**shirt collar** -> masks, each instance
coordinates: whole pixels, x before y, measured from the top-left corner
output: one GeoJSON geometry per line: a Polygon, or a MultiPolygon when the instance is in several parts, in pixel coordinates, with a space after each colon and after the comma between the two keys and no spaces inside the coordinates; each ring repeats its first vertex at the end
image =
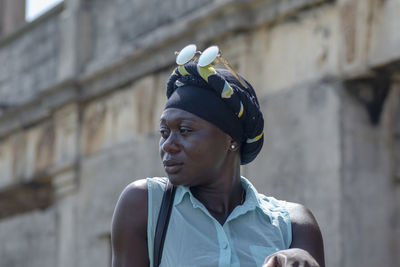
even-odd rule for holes
{"type": "Polygon", "coordinates": [[[246,207],[246,210],[253,210],[260,206],[260,204],[258,198],[258,193],[255,187],[251,184],[249,180],[242,176],[241,179],[242,186],[245,191],[246,197],[245,195],[245,200],[242,206],[246,207]]]}
{"type": "MultiPolygon", "coordinates": [[[[236,207],[228,217],[226,223],[234,219],[251,211],[258,210],[272,221],[272,213],[277,207],[272,203],[270,203],[270,200],[263,195],[258,193],[255,187],[251,184],[249,180],[242,176],[241,178],[241,182],[246,194],[244,203],[236,207]]],[[[198,208],[202,210],[207,214],[209,214],[207,210],[203,204],[198,200],[194,197],[190,190],[188,186],[178,186],[175,195],[174,206],[178,205],[186,199],[192,204],[193,208],[198,208]]]]}
{"type": "MultiPolygon", "coordinates": [[[[241,180],[241,181],[244,191],[245,189],[245,200],[242,206],[245,207],[246,211],[256,209],[257,207],[261,209],[260,204],[258,197],[258,193],[254,186],[244,177],[242,175],[241,180]]],[[[201,203],[195,198],[191,192],[189,187],[185,186],[178,186],[176,191],[174,205],[175,206],[181,203],[186,195],[188,195],[193,207],[198,207],[201,203]]]]}
{"type": "Polygon", "coordinates": [[[191,195],[191,193],[189,189],[189,187],[185,186],[178,186],[176,191],[175,196],[174,206],[178,205],[179,204],[183,201],[184,196],[187,194],[191,195]]]}
{"type": "Polygon", "coordinates": [[[176,191],[175,196],[174,206],[176,206],[178,205],[186,199],[188,198],[193,208],[198,208],[210,216],[209,213],[205,207],[199,200],[195,198],[190,190],[190,188],[186,186],[178,186],[176,191]]]}

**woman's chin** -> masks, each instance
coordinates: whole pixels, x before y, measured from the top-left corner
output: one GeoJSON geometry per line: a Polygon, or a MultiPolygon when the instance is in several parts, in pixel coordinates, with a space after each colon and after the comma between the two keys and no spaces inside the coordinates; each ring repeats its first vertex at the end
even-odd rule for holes
{"type": "Polygon", "coordinates": [[[180,185],[187,186],[189,185],[189,181],[186,180],[182,175],[174,174],[167,174],[168,180],[169,178],[170,183],[176,186],[180,185]]]}
{"type": "Polygon", "coordinates": [[[183,182],[181,177],[179,175],[173,174],[167,174],[167,176],[171,184],[176,185],[174,186],[182,185],[182,181],[183,182]]]}

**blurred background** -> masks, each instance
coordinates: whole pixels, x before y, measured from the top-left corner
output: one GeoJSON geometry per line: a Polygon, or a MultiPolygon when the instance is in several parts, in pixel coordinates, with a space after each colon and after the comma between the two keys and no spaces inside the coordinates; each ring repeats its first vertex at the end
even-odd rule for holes
{"type": "Polygon", "coordinates": [[[400,0],[117,0],[113,1],[99,0],[0,0],[0,267],[26,267],[111,266],[110,225],[114,207],[122,189],[133,180],[164,175],[158,155],[159,119],[165,100],[165,83],[176,64],[174,52],[193,42],[202,50],[211,45],[217,44],[231,64],[252,83],[258,94],[265,119],[265,144],[262,152],[254,162],[242,168],[243,174],[263,193],[281,199],[302,203],[312,210],[320,225],[324,239],[327,266],[400,266],[400,0]]]}

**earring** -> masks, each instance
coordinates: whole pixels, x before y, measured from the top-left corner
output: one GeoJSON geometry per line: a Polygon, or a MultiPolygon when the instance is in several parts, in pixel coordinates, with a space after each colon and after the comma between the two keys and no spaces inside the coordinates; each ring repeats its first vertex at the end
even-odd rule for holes
{"type": "Polygon", "coordinates": [[[234,148],[235,150],[235,145],[233,143],[231,146],[232,151],[234,148]]]}

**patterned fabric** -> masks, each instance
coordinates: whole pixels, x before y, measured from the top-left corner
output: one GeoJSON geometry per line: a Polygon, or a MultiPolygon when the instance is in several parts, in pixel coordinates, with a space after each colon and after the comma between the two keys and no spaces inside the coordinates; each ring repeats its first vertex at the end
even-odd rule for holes
{"type": "MultiPolygon", "coordinates": [[[[231,116],[216,120],[212,117],[215,112],[207,114],[204,111],[196,110],[192,106],[188,111],[197,115],[199,113],[203,119],[207,120],[219,127],[237,141],[241,144],[241,164],[246,164],[252,161],[257,156],[261,149],[263,144],[263,135],[264,121],[255,92],[251,85],[243,78],[249,88],[244,88],[236,78],[228,70],[222,69],[215,69],[210,65],[205,67],[201,67],[193,61],[184,65],[178,66],[171,75],[167,84],[167,98],[170,99],[173,94],[178,89],[187,86],[194,86],[200,89],[206,89],[214,91],[214,96],[222,100],[223,104],[216,107],[206,104],[204,99],[203,102],[207,108],[211,107],[214,112],[214,108],[223,109],[229,109],[235,118],[230,118],[231,116]],[[226,124],[226,120],[236,124],[236,127],[221,127],[221,124],[226,124]]],[[[175,99],[174,106],[179,108],[179,104],[175,99]]],[[[170,105],[167,100],[166,108],[170,105]]],[[[180,97],[180,101],[185,100],[180,97]]],[[[202,99],[197,100],[202,102],[202,99]]]]}
{"type": "MultiPolygon", "coordinates": [[[[246,194],[245,202],[233,210],[223,226],[210,214],[203,204],[194,197],[188,187],[178,186],[175,197],[168,229],[165,240],[162,259],[160,266],[213,266],[226,267],[231,266],[235,267],[244,266],[261,266],[267,256],[277,251],[289,248],[292,238],[290,217],[285,207],[285,202],[258,193],[254,187],[246,178],[242,177],[241,181],[246,194]]],[[[148,178],[148,218],[147,235],[150,266],[153,266],[153,244],[155,229],[163,192],[167,178],[148,178]]]]}

